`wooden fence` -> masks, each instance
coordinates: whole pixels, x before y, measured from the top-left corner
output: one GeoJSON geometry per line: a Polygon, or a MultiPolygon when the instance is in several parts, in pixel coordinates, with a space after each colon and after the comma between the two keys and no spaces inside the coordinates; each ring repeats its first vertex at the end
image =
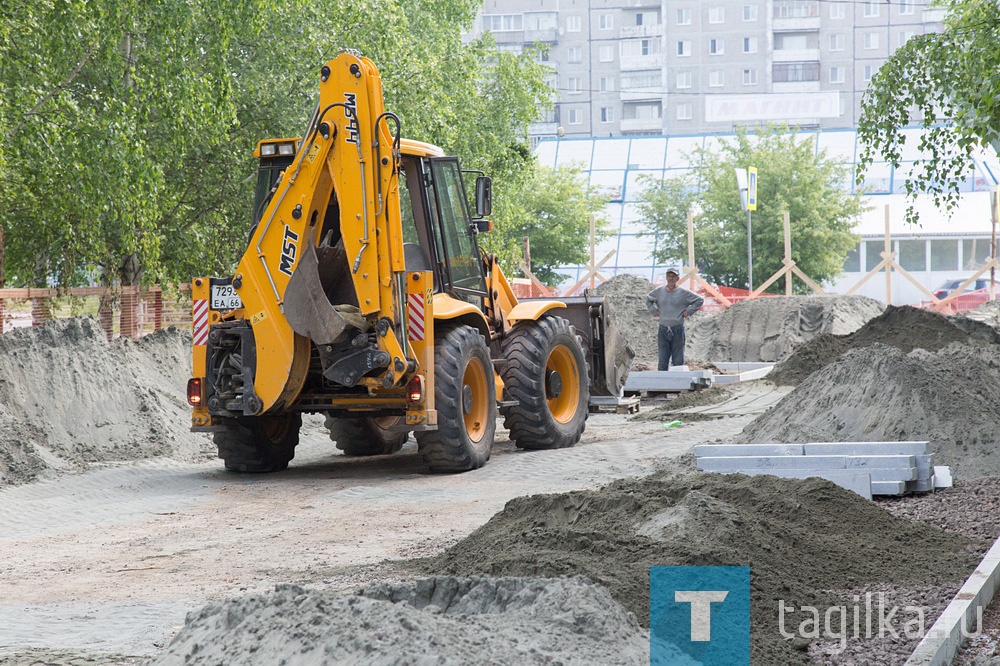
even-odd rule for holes
{"type": "Polygon", "coordinates": [[[109,340],[117,336],[135,338],[171,326],[189,329],[191,322],[190,285],[164,286],[155,285],[150,287],[137,287],[48,289],[44,288],[0,289],[0,333],[23,327],[38,326],[56,318],[91,315],[97,319],[109,340]]]}

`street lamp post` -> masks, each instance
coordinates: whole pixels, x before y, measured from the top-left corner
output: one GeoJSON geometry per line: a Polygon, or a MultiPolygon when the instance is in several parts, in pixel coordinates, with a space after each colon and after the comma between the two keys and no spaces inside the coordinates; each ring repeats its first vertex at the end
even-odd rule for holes
{"type": "Polygon", "coordinates": [[[748,169],[735,168],[735,170],[742,208],[747,212],[747,231],[748,291],[752,293],[753,289],[752,246],[752,226],[751,213],[756,207],[756,169],[752,167],[748,169]]]}

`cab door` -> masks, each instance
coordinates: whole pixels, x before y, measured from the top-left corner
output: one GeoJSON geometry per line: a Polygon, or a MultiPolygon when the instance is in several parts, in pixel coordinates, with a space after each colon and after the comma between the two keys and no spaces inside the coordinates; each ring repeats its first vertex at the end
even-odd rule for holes
{"type": "Polygon", "coordinates": [[[452,157],[430,159],[431,182],[433,191],[432,216],[437,227],[435,239],[440,260],[444,263],[446,284],[445,290],[450,292],[456,297],[471,303],[482,311],[486,294],[482,263],[472,224],[458,160],[452,157]]]}

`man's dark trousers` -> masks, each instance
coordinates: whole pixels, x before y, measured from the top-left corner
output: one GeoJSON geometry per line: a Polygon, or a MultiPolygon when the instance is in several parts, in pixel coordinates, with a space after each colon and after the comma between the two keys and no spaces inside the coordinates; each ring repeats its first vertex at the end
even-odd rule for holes
{"type": "Polygon", "coordinates": [[[670,327],[660,325],[658,331],[658,371],[668,370],[670,366],[679,366],[684,365],[685,333],[683,325],[670,327]]]}

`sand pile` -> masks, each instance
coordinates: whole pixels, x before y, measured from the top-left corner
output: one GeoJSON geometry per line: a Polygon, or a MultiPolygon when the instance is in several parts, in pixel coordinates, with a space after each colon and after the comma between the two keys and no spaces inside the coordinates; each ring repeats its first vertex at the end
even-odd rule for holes
{"type": "Polygon", "coordinates": [[[869,346],[877,342],[909,352],[916,348],[937,350],[957,341],[972,345],[995,344],[1000,343],[1000,335],[992,326],[974,319],[948,316],[928,310],[904,306],[888,306],[882,314],[870,320],[857,330],[847,335],[830,334],[817,336],[797,349],[783,361],[776,366],[768,376],[769,380],[782,385],[796,385],[818,369],[830,363],[847,350],[869,346]]]}
{"type": "Polygon", "coordinates": [[[798,347],[819,335],[827,334],[840,335],[851,333],[882,312],[883,304],[870,298],[859,296],[793,296],[776,298],[767,297],[739,302],[715,316],[693,325],[688,347],[691,357],[707,361],[756,362],[774,362],[783,359],[798,347]]]}
{"type": "MultiPolygon", "coordinates": [[[[807,341],[820,334],[844,335],[856,330],[881,312],[884,306],[879,302],[863,296],[792,296],[739,302],[720,313],[699,312],[687,321],[686,360],[698,366],[720,361],[772,362],[780,360],[807,341]]],[[[655,370],[657,365],[656,322],[646,311],[645,296],[656,286],[646,279],[623,273],[598,286],[595,291],[610,303],[621,330],[636,353],[633,370],[655,370]]]]}
{"type": "Polygon", "coordinates": [[[40,327],[18,329],[0,336],[0,485],[22,483],[60,471],[79,471],[94,463],[131,460],[167,455],[187,460],[203,459],[215,455],[209,437],[189,433],[190,412],[185,400],[185,388],[190,369],[190,334],[173,329],[161,331],[135,341],[123,337],[109,342],[93,317],[55,320],[40,327]]]}
{"type": "Polygon", "coordinates": [[[239,663],[284,664],[430,665],[503,664],[630,665],[648,663],[648,635],[637,626],[635,618],[612,599],[607,590],[580,577],[550,580],[505,578],[500,579],[439,577],[420,581],[415,585],[381,584],[352,595],[305,589],[297,586],[280,586],[272,593],[213,603],[188,616],[184,629],[152,663],[160,666],[239,663]]]}
{"type": "Polygon", "coordinates": [[[804,644],[794,645],[780,636],[777,623],[778,599],[796,605],[830,606],[838,595],[821,590],[849,590],[878,581],[923,586],[946,582],[952,593],[977,562],[972,550],[984,544],[894,516],[857,495],[819,479],[802,480],[703,474],[673,475],[662,473],[644,478],[618,481],[598,490],[517,498],[476,532],[441,556],[418,563],[424,572],[451,575],[540,576],[583,575],[606,586],[614,598],[648,626],[648,570],[653,565],[751,565],[751,656],[754,664],[809,664],[804,644]]]}
{"type": "Polygon", "coordinates": [[[899,348],[878,343],[846,351],[838,359],[810,375],[775,406],[748,425],[736,440],[743,443],[832,441],[929,441],[937,464],[951,466],[956,477],[968,479],[1000,474],[1000,354],[1000,346],[954,342],[938,350],[915,349],[909,353],[899,348]]]}

